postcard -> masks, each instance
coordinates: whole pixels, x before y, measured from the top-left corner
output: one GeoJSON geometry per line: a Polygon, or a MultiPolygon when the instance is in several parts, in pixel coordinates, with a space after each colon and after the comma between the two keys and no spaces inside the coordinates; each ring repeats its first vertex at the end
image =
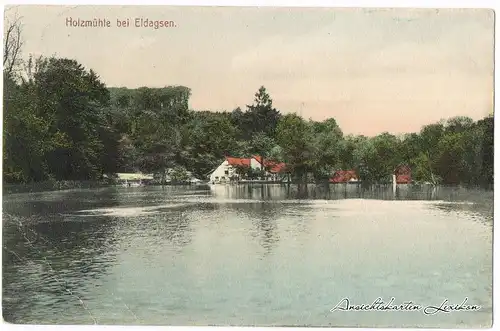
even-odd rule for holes
{"type": "Polygon", "coordinates": [[[5,323],[39,325],[278,326],[394,328],[489,328],[493,318],[493,168],[494,12],[488,9],[376,8],[17,5],[5,7],[3,78],[3,283],[2,312],[5,323]]]}

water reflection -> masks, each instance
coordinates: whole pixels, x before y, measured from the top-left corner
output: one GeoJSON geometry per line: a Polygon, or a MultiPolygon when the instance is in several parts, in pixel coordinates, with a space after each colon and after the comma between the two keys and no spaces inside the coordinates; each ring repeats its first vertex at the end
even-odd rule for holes
{"type": "Polygon", "coordinates": [[[95,208],[107,206],[116,206],[120,203],[117,200],[117,192],[115,188],[109,188],[98,190],[82,190],[60,191],[37,193],[15,194],[3,196],[3,213],[14,213],[17,215],[27,217],[37,217],[37,220],[48,221],[44,216],[59,217],[60,211],[70,212],[90,208],[95,208]]]}
{"type": "Polygon", "coordinates": [[[177,210],[171,211],[151,220],[150,230],[155,233],[155,236],[162,240],[164,239],[172,243],[175,247],[183,247],[189,244],[192,239],[191,219],[186,212],[185,208],[177,210]]]}
{"type": "Polygon", "coordinates": [[[278,227],[276,221],[276,219],[280,214],[284,208],[283,205],[274,203],[259,203],[257,204],[246,204],[245,212],[248,213],[248,216],[252,221],[255,231],[255,235],[264,249],[266,254],[267,255],[271,253],[273,248],[279,241],[278,227]]]}
{"type": "MultiPolygon", "coordinates": [[[[299,325],[361,324],[353,314],[335,315],[335,320],[324,308],[338,295],[358,295],[359,302],[376,298],[381,293],[433,304],[437,295],[458,296],[471,293],[471,300],[491,309],[491,228],[493,216],[493,192],[477,191],[443,187],[433,189],[401,186],[394,192],[391,187],[378,186],[365,189],[354,185],[309,185],[301,191],[295,185],[219,185],[207,189],[180,187],[119,188],[5,196],[4,200],[3,231],[4,254],[3,263],[3,307],[6,320],[18,323],[54,323],[87,324],[94,322],[112,324],[174,324],[299,325]]],[[[425,326],[458,325],[457,319],[471,323],[465,315],[456,315],[425,320],[425,326]]],[[[391,315],[400,325],[421,325],[423,320],[414,315],[410,316],[391,315]]],[[[381,320],[364,314],[361,318],[364,327],[381,320]]],[[[489,317],[466,315],[482,321],[489,317]]]]}
{"type": "Polygon", "coordinates": [[[471,219],[479,221],[491,226],[493,225],[493,203],[490,204],[486,203],[459,202],[458,202],[442,202],[444,203],[437,204],[431,207],[446,213],[464,214],[468,214],[471,219]]]}
{"type": "Polygon", "coordinates": [[[398,185],[394,191],[392,185],[374,185],[366,187],[355,184],[330,184],[286,185],[274,184],[270,185],[254,184],[240,185],[213,185],[210,187],[211,195],[215,197],[239,199],[271,200],[294,199],[324,199],[328,200],[345,199],[367,199],[390,200],[429,200],[462,201],[484,202],[493,203],[493,191],[452,187],[424,185],[398,185]]]}
{"type": "MultiPolygon", "coordinates": [[[[88,196],[85,198],[77,194],[65,192],[63,201],[50,200],[50,193],[45,201],[38,195],[29,195],[33,200],[20,201],[13,198],[3,214],[3,294],[5,298],[3,308],[4,318],[11,322],[23,321],[23,315],[17,315],[28,307],[33,311],[33,315],[39,314],[39,308],[50,304],[57,313],[67,314],[68,305],[76,309],[89,309],[81,306],[83,302],[78,293],[101,276],[115,262],[116,240],[114,233],[117,219],[109,219],[105,224],[96,220],[74,221],[64,219],[58,212],[67,209],[77,209],[99,201],[88,196]]],[[[108,204],[114,205],[110,193],[103,190],[101,198],[108,199],[108,204]]]]}

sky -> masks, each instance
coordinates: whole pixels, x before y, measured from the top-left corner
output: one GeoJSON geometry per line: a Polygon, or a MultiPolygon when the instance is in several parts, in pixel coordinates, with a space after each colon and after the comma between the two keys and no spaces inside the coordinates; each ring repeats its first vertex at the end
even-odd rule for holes
{"type": "Polygon", "coordinates": [[[403,9],[289,8],[225,7],[108,6],[16,6],[6,9],[6,21],[17,15],[23,21],[24,57],[30,54],[71,58],[96,71],[107,86],[135,88],[143,86],[156,87],[183,85],[192,89],[190,108],[197,110],[229,111],[252,103],[256,91],[263,84],[270,94],[274,105],[281,113],[297,112],[307,119],[322,120],[333,116],[345,134],[375,135],[387,131],[395,134],[419,131],[422,126],[455,116],[468,116],[477,120],[493,112],[494,42],[494,12],[487,9],[403,9]],[[115,21],[128,19],[133,23],[134,18],[175,21],[175,28],[117,27],[115,21]],[[110,28],[67,27],[67,18],[86,20],[107,19],[112,23],[110,28]]]}

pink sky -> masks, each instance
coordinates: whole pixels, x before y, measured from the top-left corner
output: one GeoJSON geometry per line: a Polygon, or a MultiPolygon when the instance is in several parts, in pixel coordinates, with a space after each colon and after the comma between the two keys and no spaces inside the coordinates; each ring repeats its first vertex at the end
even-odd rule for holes
{"type": "Polygon", "coordinates": [[[261,85],[266,86],[281,113],[296,112],[316,120],[334,117],[345,133],[373,135],[385,131],[396,133],[418,131],[423,125],[457,115],[469,116],[476,120],[490,114],[493,109],[493,35],[494,13],[488,10],[460,10],[400,9],[390,10],[297,8],[145,7],[108,7],[17,6],[7,11],[7,19],[17,12],[24,24],[25,54],[50,55],[73,58],[98,72],[107,85],[134,88],[142,86],[157,87],[172,85],[185,85],[192,89],[191,108],[198,110],[231,110],[252,103],[254,94],[261,85]],[[116,20],[137,17],[176,21],[175,29],[116,28],[116,20]],[[112,28],[67,28],[65,22],[68,17],[84,19],[105,18],[112,22],[112,28]]]}

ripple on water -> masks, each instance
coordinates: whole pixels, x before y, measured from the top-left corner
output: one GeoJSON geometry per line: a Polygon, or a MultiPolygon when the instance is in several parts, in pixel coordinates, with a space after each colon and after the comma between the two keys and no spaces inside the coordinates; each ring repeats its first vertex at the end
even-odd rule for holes
{"type": "Polygon", "coordinates": [[[127,217],[131,217],[161,213],[163,211],[186,206],[185,203],[174,203],[170,204],[165,204],[153,206],[141,207],[129,207],[107,208],[103,208],[88,210],[82,210],[74,214],[69,214],[72,216],[83,216],[81,217],[90,216],[104,216],[127,217]]]}
{"type": "MultiPolygon", "coordinates": [[[[221,325],[229,323],[240,325],[435,326],[488,325],[491,320],[492,271],[491,228],[477,221],[482,214],[473,215],[464,208],[472,203],[436,201],[389,201],[355,199],[339,200],[287,200],[277,195],[276,200],[250,199],[234,199],[229,195],[212,196],[175,190],[174,195],[145,190],[128,193],[124,191],[100,199],[98,191],[59,197],[64,203],[52,204],[54,211],[65,215],[61,219],[39,213],[41,208],[31,211],[33,218],[11,217],[4,223],[4,245],[25,260],[19,262],[12,254],[4,262],[4,306],[11,322],[91,324],[93,315],[98,322],[114,324],[221,325]],[[330,313],[329,309],[343,297],[350,297],[355,304],[372,303],[378,296],[393,297],[400,301],[411,300],[420,304],[437,304],[443,296],[457,300],[468,295],[472,304],[481,304],[485,309],[477,313],[452,314],[429,317],[420,314],[330,313]],[[16,225],[20,222],[41,233],[41,239],[28,244],[16,225]],[[101,202],[68,208],[71,199],[101,202]],[[65,290],[70,290],[84,302],[87,308],[65,290]],[[81,221],[90,216],[92,221],[81,221]]],[[[17,214],[11,205],[9,213],[17,214]]]]}

